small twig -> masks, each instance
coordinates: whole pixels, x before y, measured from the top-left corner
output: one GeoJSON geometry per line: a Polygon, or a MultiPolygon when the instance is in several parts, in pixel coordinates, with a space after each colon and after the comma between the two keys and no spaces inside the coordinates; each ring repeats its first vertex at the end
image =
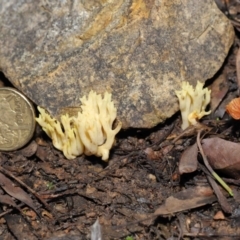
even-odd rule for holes
{"type": "Polygon", "coordinates": [[[205,155],[203,150],[202,147],[200,140],[201,130],[200,130],[197,135],[197,143],[198,147],[203,159],[204,163],[206,167],[212,175],[221,185],[229,194],[231,196],[233,196],[233,194],[232,190],[218,175],[212,168],[209,164],[206,156],[205,155]]]}

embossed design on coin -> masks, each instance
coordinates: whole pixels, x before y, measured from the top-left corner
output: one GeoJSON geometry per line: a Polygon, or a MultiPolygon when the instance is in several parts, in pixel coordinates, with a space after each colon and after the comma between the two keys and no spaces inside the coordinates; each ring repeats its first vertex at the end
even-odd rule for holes
{"type": "Polygon", "coordinates": [[[32,138],[35,128],[35,113],[33,108],[31,104],[27,98],[13,88],[0,88],[0,150],[5,151],[9,151],[18,149],[22,147],[32,138]]]}

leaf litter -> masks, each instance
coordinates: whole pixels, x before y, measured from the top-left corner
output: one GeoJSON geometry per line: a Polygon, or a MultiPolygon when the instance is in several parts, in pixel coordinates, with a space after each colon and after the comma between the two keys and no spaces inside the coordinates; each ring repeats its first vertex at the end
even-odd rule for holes
{"type": "MultiPolygon", "coordinates": [[[[11,196],[19,200],[24,203],[35,211],[36,211],[36,208],[34,203],[30,196],[21,188],[15,185],[11,180],[1,173],[0,174],[0,178],[1,188],[7,193],[11,196]]],[[[16,206],[15,204],[12,206],[16,206]]]]}

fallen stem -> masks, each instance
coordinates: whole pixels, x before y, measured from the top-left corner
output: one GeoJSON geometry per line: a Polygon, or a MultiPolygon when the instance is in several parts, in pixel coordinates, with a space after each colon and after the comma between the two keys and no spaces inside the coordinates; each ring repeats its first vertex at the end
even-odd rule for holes
{"type": "Polygon", "coordinates": [[[229,195],[233,197],[233,193],[231,188],[226,184],[226,181],[225,183],[212,168],[209,164],[207,158],[204,153],[200,140],[201,130],[198,132],[197,139],[197,143],[198,147],[203,159],[204,163],[206,167],[212,175],[220,184],[229,194],[229,195]]]}

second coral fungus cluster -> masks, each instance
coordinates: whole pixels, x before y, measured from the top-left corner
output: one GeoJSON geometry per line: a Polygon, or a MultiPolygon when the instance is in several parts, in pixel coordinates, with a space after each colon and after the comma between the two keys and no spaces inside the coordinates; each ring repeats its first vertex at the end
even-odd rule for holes
{"type": "Polygon", "coordinates": [[[199,119],[200,119],[204,116],[210,114],[211,111],[205,111],[206,107],[210,103],[211,97],[210,98],[211,91],[206,88],[203,88],[203,83],[202,83],[198,81],[195,90],[189,83],[184,81],[183,83],[182,81],[182,88],[180,91],[176,91],[176,94],[179,100],[180,109],[182,117],[182,124],[181,128],[184,130],[185,129],[189,126],[191,125],[195,125],[199,119]]]}
{"type": "Polygon", "coordinates": [[[112,129],[113,124],[117,114],[117,111],[111,99],[111,94],[106,92],[103,98],[95,92],[91,91],[88,96],[88,98],[84,97],[80,99],[82,103],[82,112],[79,112],[77,117],[70,117],[66,114],[61,117],[60,121],[51,117],[42,107],[38,107],[40,114],[36,121],[41,125],[43,129],[52,140],[54,147],[62,151],[67,159],[73,159],[82,154],[91,155],[102,157],[102,160],[107,161],[109,157],[109,152],[114,142],[116,134],[120,131],[122,124],[118,121],[116,128],[112,129]]]}

